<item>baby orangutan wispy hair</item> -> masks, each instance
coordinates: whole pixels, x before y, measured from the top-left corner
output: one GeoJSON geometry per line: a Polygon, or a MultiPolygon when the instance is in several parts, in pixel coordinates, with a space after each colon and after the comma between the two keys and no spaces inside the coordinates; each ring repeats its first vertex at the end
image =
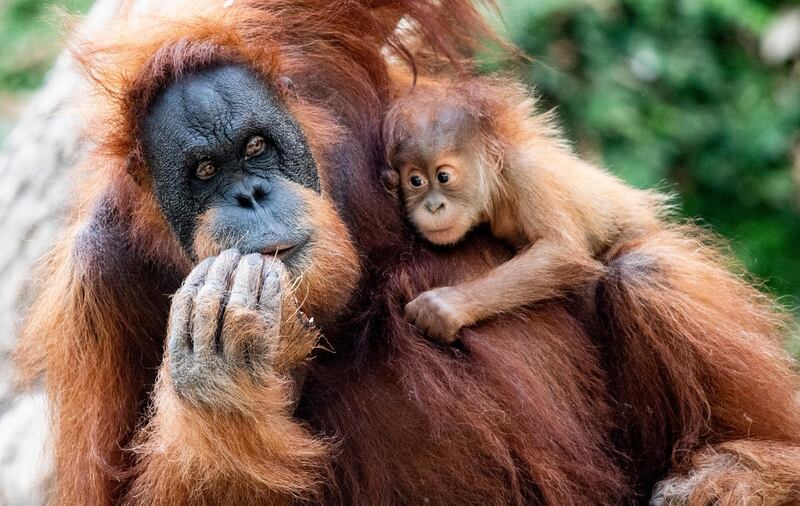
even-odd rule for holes
{"type": "Polygon", "coordinates": [[[425,292],[405,306],[409,320],[434,337],[451,342],[460,328],[527,304],[563,295],[597,278],[604,270],[595,257],[618,241],[658,229],[666,198],[654,193],[631,188],[602,169],[581,160],[571,150],[549,114],[536,114],[532,97],[512,80],[486,77],[453,82],[424,80],[394,101],[387,114],[383,131],[388,160],[396,174],[408,218],[423,237],[435,244],[451,245],[460,241],[476,225],[488,222],[493,235],[520,250],[510,261],[476,280],[425,292]]]}

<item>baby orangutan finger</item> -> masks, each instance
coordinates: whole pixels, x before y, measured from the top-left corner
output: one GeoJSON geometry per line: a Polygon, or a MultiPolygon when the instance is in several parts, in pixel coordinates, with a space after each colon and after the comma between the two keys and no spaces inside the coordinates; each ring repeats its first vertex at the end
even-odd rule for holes
{"type": "Polygon", "coordinates": [[[443,295],[436,290],[432,290],[423,293],[406,305],[405,310],[406,319],[428,336],[446,344],[452,343],[456,339],[456,335],[462,325],[459,321],[459,314],[451,306],[443,295]]]}

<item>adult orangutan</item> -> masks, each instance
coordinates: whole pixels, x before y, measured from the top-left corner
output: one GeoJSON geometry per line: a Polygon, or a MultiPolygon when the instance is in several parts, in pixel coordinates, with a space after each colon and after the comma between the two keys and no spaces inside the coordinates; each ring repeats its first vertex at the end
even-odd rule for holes
{"type": "Polygon", "coordinates": [[[42,373],[52,405],[55,437],[55,502],[62,504],[184,504],[307,503],[360,504],[623,504],[647,501],[660,479],[654,501],[780,504],[797,500],[800,477],[800,416],[797,405],[798,379],[780,345],[782,322],[771,301],[727,271],[716,252],[692,229],[673,226],[605,253],[602,279],[584,294],[548,301],[464,330],[457,346],[434,345],[405,321],[401,308],[422,291],[476,277],[508,259],[512,252],[481,230],[459,249],[439,250],[414,242],[398,205],[381,188],[378,175],[386,168],[380,136],[382,112],[407,77],[390,71],[385,47],[427,47],[418,69],[444,55],[455,62],[489,32],[474,8],[463,0],[422,1],[237,0],[231,4],[194,2],[170,18],[123,19],[77,51],[99,88],[98,108],[88,123],[95,150],[86,162],[86,179],[70,225],[46,264],[41,293],[26,323],[20,353],[29,375],[42,373]],[[393,31],[404,16],[406,30],[393,31]]]}

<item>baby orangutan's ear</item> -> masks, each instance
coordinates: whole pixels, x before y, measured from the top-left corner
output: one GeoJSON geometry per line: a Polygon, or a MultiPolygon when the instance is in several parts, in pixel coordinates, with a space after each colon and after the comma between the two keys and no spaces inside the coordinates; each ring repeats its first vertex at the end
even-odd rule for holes
{"type": "Polygon", "coordinates": [[[393,197],[397,198],[399,194],[400,178],[399,174],[397,171],[390,169],[386,169],[381,172],[380,178],[385,191],[393,197]]]}

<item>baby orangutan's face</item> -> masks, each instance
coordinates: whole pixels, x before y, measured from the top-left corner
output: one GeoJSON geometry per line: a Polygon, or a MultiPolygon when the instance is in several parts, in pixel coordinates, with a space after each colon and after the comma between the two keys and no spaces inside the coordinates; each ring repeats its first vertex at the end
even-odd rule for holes
{"type": "Polygon", "coordinates": [[[485,206],[484,198],[481,191],[479,168],[477,160],[472,160],[457,151],[450,150],[425,157],[422,153],[400,153],[393,165],[399,172],[401,190],[409,219],[426,239],[435,244],[442,245],[454,244],[463,238],[466,233],[481,220],[485,206]]]}

